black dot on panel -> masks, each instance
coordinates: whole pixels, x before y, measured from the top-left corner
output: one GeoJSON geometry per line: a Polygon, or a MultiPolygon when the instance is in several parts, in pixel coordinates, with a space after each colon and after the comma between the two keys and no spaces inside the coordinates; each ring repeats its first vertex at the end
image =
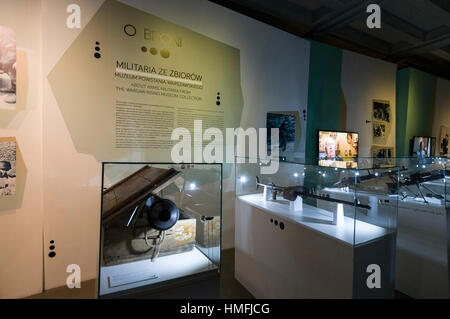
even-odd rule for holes
{"type": "Polygon", "coordinates": [[[53,246],[52,244],[49,248],[50,250],[54,250],[55,248],[54,244],[53,246]]]}
{"type": "Polygon", "coordinates": [[[54,240],[50,240],[50,244],[54,244],[56,242],[54,240]]]}
{"type": "Polygon", "coordinates": [[[220,100],[220,96],[217,96],[217,100],[220,100]]]}
{"type": "Polygon", "coordinates": [[[284,230],[285,227],[283,222],[280,222],[280,229],[283,230],[284,230]]]}
{"type": "Polygon", "coordinates": [[[98,45],[101,44],[97,41],[95,42],[97,46],[98,45]]]}
{"type": "Polygon", "coordinates": [[[273,219],[271,217],[270,222],[273,223],[273,219]]]}
{"type": "Polygon", "coordinates": [[[97,51],[100,51],[100,47],[95,47],[96,52],[97,51]]]}
{"type": "Polygon", "coordinates": [[[216,103],[217,106],[220,106],[220,102],[218,100],[216,103]]]}
{"type": "Polygon", "coordinates": [[[147,47],[143,46],[141,48],[142,53],[143,52],[147,52],[147,47]]]}
{"type": "Polygon", "coordinates": [[[276,219],[274,223],[276,227],[277,225],[278,227],[278,221],[276,219]]]}
{"type": "Polygon", "coordinates": [[[51,258],[55,257],[56,255],[56,253],[52,251],[53,252],[51,252],[47,255],[51,258]]]}
{"type": "Polygon", "coordinates": [[[100,53],[96,52],[94,55],[95,58],[99,59],[101,57],[100,53]]]}

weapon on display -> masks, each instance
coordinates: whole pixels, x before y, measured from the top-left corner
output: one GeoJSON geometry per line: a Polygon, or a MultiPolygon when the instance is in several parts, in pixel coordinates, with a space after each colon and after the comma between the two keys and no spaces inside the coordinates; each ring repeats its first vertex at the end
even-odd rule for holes
{"type": "Polygon", "coordinates": [[[153,261],[158,257],[161,245],[165,238],[165,232],[176,224],[179,218],[180,214],[178,207],[170,200],[161,198],[155,195],[151,195],[145,202],[139,204],[133,211],[126,226],[135,228],[135,225],[138,218],[145,216],[150,227],[158,231],[158,235],[148,236],[147,233],[149,227],[145,225],[145,233],[143,238],[148,246],[154,248],[151,260],[153,261]],[[150,244],[149,239],[154,242],[150,244]]]}
{"type": "Polygon", "coordinates": [[[180,215],[178,207],[170,200],[161,198],[155,195],[172,183],[181,173],[172,168],[170,169],[164,169],[146,165],[139,170],[103,191],[103,209],[102,220],[105,225],[110,223],[123,214],[132,212],[125,227],[135,229],[138,227],[145,227],[145,234],[143,238],[149,247],[154,248],[151,260],[153,261],[158,257],[161,245],[165,238],[165,231],[173,227],[178,220],[180,215]],[[136,226],[137,219],[144,217],[148,220],[146,226],[136,226]],[[157,230],[158,234],[154,236],[148,236],[147,231],[151,228],[157,230]]]}
{"type": "MultiPolygon", "coordinates": [[[[425,203],[428,203],[422,189],[428,191],[430,196],[428,196],[443,200],[444,197],[426,186],[424,183],[442,179],[446,176],[450,176],[450,170],[436,170],[411,174],[403,178],[403,180],[399,180],[397,174],[397,170],[393,171],[378,173],[372,173],[369,168],[367,170],[368,174],[345,178],[334,184],[335,187],[349,187],[355,184],[370,180],[376,178],[388,176],[393,181],[390,183],[386,183],[388,187],[388,192],[391,194],[398,194],[402,188],[406,189],[407,191],[400,194],[402,196],[402,200],[408,197],[407,192],[414,195],[415,198],[420,197],[424,200],[425,203]],[[417,186],[418,193],[413,192],[408,186],[417,186]]],[[[408,171],[408,168],[402,167],[399,172],[408,171]]]]}
{"type": "Polygon", "coordinates": [[[299,196],[303,198],[309,198],[321,200],[353,206],[364,209],[369,210],[372,208],[368,205],[361,204],[357,198],[355,202],[352,202],[333,198],[326,196],[315,195],[314,190],[308,189],[303,186],[291,186],[285,187],[276,185],[272,183],[268,184],[261,183],[258,177],[256,175],[256,187],[262,186],[271,191],[272,199],[275,201],[277,194],[282,194],[284,199],[291,201],[293,201],[299,196]]]}
{"type": "Polygon", "coordinates": [[[391,183],[387,183],[390,192],[395,193],[399,192],[403,188],[408,191],[402,193],[402,200],[408,197],[407,192],[413,194],[415,198],[420,197],[428,204],[428,202],[422,190],[423,189],[429,192],[429,197],[433,197],[442,200],[446,198],[438,193],[427,187],[424,183],[443,179],[450,174],[450,170],[433,170],[426,172],[419,172],[411,174],[405,177],[401,180],[395,180],[391,183]],[[418,193],[413,192],[408,186],[417,186],[418,193]]]}
{"type": "MultiPolygon", "coordinates": [[[[344,178],[333,185],[333,186],[338,187],[349,187],[355,184],[355,183],[359,183],[370,180],[376,178],[387,177],[385,176],[392,178],[390,179],[394,179],[396,175],[397,171],[398,170],[391,170],[387,172],[375,173],[371,172],[370,169],[366,169],[368,173],[369,174],[363,175],[359,174],[358,176],[344,178]]],[[[407,169],[403,167],[400,171],[406,171],[407,169]]],[[[362,171],[364,170],[359,170],[362,171]]]]}

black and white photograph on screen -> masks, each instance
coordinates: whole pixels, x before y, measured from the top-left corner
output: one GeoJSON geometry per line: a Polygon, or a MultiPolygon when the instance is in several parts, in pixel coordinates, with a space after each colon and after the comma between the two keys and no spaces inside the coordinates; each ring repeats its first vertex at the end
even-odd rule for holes
{"type": "Polygon", "coordinates": [[[373,115],[372,113],[373,120],[378,121],[389,123],[391,122],[391,114],[390,103],[389,101],[377,100],[373,100],[373,115]]]}
{"type": "Polygon", "coordinates": [[[295,147],[295,131],[296,119],[295,115],[289,115],[273,113],[267,113],[267,148],[269,153],[271,149],[271,128],[279,128],[279,148],[280,152],[293,152],[295,147]]]}
{"type": "Polygon", "coordinates": [[[15,195],[16,191],[16,142],[12,141],[2,141],[0,138],[0,196],[8,196],[15,195]]]}
{"type": "Polygon", "coordinates": [[[439,147],[439,155],[442,156],[449,156],[449,148],[450,132],[450,128],[445,126],[441,126],[440,130],[439,147]]]}
{"type": "Polygon", "coordinates": [[[16,105],[16,35],[14,30],[8,27],[0,26],[0,109],[15,109],[16,105]]]}

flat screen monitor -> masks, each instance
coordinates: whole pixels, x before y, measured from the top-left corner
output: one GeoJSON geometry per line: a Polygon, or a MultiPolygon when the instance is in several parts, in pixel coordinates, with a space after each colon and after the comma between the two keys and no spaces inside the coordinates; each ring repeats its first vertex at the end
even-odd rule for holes
{"type": "Polygon", "coordinates": [[[358,133],[350,132],[324,131],[319,131],[319,165],[322,166],[344,168],[357,168],[358,149],[359,137],[358,133]]]}
{"type": "Polygon", "coordinates": [[[425,137],[415,136],[413,139],[413,146],[412,155],[420,157],[429,157],[434,156],[435,152],[436,140],[436,138],[432,137],[425,137]]]}

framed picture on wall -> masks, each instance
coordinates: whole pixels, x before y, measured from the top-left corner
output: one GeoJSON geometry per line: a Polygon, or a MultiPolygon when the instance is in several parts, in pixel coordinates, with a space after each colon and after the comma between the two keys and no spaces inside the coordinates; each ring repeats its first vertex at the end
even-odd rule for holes
{"type": "Polygon", "coordinates": [[[271,128],[279,128],[279,148],[280,152],[293,152],[295,149],[296,125],[296,119],[299,116],[295,114],[268,113],[267,113],[267,119],[266,123],[267,131],[267,149],[269,153],[271,149],[271,128]]]}
{"type": "Polygon", "coordinates": [[[394,157],[394,149],[393,147],[379,146],[374,146],[376,145],[372,146],[371,152],[372,158],[390,158],[394,157]]]}
{"type": "Polygon", "coordinates": [[[16,35],[13,29],[8,27],[0,26],[0,109],[15,109],[16,99],[16,35]]]}
{"type": "Polygon", "coordinates": [[[394,165],[394,147],[378,146],[374,145],[371,149],[371,155],[373,159],[373,166],[376,167],[389,167],[394,165]]]}
{"type": "Polygon", "coordinates": [[[392,119],[391,109],[390,105],[390,101],[386,100],[375,100],[375,98],[372,102],[372,112],[373,134],[373,143],[379,145],[386,145],[388,136],[389,136],[392,119]]]}
{"type": "Polygon", "coordinates": [[[385,145],[387,142],[388,133],[390,128],[388,124],[381,122],[373,122],[373,143],[379,145],[385,145]]]}
{"type": "Polygon", "coordinates": [[[372,120],[377,121],[388,123],[391,123],[391,114],[390,101],[384,100],[373,100],[373,107],[372,120]]]}
{"type": "Polygon", "coordinates": [[[16,194],[16,143],[14,138],[0,138],[0,196],[11,196],[16,194]]]}
{"type": "Polygon", "coordinates": [[[442,156],[449,156],[450,152],[449,151],[450,128],[445,126],[441,126],[440,130],[439,143],[438,148],[439,146],[439,155],[442,156]]]}

